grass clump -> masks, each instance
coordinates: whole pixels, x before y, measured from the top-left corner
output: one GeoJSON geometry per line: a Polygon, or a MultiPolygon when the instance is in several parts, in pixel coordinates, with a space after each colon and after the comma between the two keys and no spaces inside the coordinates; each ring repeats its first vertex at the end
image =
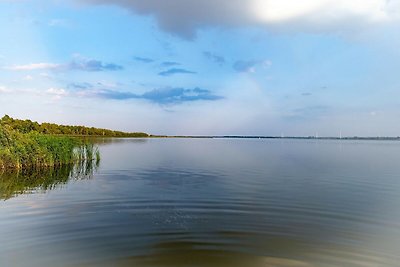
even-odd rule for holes
{"type": "Polygon", "coordinates": [[[36,132],[22,133],[13,129],[8,125],[0,124],[0,169],[35,169],[58,166],[75,163],[79,161],[97,160],[96,157],[98,151],[93,144],[88,144],[75,138],[64,136],[59,136],[47,135],[36,132]]]}

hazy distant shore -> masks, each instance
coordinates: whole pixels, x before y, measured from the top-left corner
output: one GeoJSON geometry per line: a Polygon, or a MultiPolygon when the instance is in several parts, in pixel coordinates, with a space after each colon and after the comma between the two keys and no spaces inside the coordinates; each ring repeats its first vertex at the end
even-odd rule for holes
{"type": "Polygon", "coordinates": [[[362,137],[358,136],[350,137],[317,137],[309,136],[305,137],[299,136],[289,136],[285,137],[275,136],[257,136],[225,135],[221,136],[217,135],[203,135],[199,136],[193,135],[151,135],[147,138],[206,138],[213,139],[211,138],[241,139],[291,139],[314,140],[393,140],[391,141],[399,140],[400,142],[400,137],[362,137]]]}

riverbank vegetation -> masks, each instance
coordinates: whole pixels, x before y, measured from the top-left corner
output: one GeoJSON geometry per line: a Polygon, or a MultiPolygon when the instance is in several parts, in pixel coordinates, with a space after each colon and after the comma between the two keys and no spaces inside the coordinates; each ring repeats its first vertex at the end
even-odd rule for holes
{"type": "Polygon", "coordinates": [[[98,149],[91,143],[78,138],[66,136],[57,136],[49,134],[44,134],[33,130],[29,131],[21,131],[17,130],[3,120],[0,121],[0,170],[13,170],[40,169],[60,166],[82,162],[90,162],[94,161],[99,162],[100,156],[98,149]]]}
{"type": "Polygon", "coordinates": [[[87,137],[150,137],[148,134],[140,132],[129,133],[91,127],[61,125],[50,123],[40,123],[27,120],[14,119],[7,115],[0,119],[0,170],[40,169],[44,168],[61,166],[81,162],[94,162],[98,163],[100,159],[100,154],[98,150],[87,137]],[[77,137],[84,137],[87,139],[81,138],[77,137]]]}
{"type": "Polygon", "coordinates": [[[0,125],[7,126],[12,129],[21,133],[27,133],[34,132],[44,134],[57,135],[80,136],[92,136],[115,137],[149,137],[149,134],[141,132],[130,132],[115,131],[107,129],[96,128],[92,127],[78,126],[60,125],[52,123],[42,123],[34,122],[30,120],[25,120],[15,119],[6,115],[0,119],[0,125]]]}
{"type": "Polygon", "coordinates": [[[84,161],[99,161],[100,157],[98,150],[93,144],[74,138],[63,136],[56,136],[40,134],[35,132],[24,134],[0,125],[0,169],[34,169],[58,166],[84,161]]]}

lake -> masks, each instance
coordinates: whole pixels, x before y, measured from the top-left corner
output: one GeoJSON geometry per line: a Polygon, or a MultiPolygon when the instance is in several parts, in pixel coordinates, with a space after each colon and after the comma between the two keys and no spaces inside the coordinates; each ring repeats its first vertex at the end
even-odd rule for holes
{"type": "Polygon", "coordinates": [[[99,166],[86,171],[64,169],[46,174],[20,175],[3,174],[0,178],[0,266],[49,266],[53,267],[98,266],[256,266],[302,267],[309,266],[399,266],[400,258],[400,142],[391,141],[257,139],[109,139],[99,143],[102,158],[99,166]]]}

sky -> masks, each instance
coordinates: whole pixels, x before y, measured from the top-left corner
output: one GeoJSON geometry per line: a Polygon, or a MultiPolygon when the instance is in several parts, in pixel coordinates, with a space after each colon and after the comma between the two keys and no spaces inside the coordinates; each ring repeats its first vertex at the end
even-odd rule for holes
{"type": "Polygon", "coordinates": [[[152,134],[189,135],[240,135],[315,136],[400,136],[400,0],[167,0],[0,0],[0,116],[5,114],[22,119],[72,125],[83,125],[127,131],[144,131],[152,134]]]}

